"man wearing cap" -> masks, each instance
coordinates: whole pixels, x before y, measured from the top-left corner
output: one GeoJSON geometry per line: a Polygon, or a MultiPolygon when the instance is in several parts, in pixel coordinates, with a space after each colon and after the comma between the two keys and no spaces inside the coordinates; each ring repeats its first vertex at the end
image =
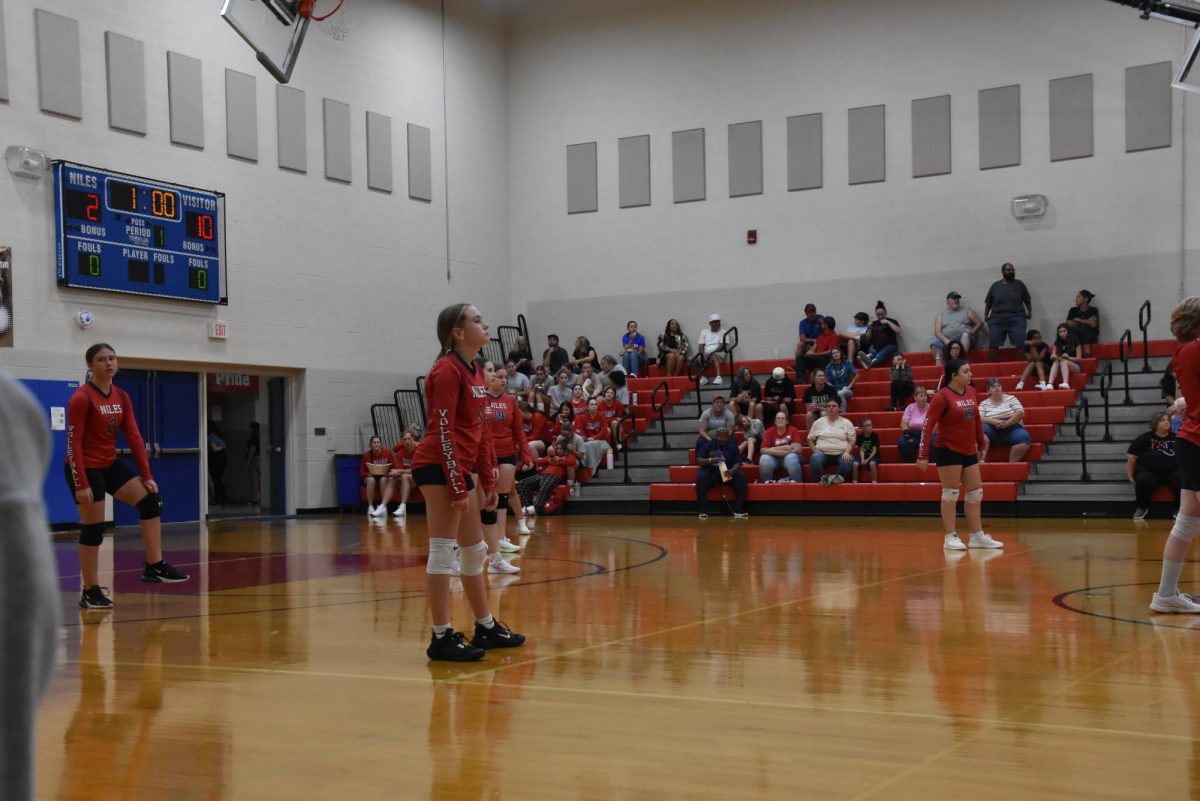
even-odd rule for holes
{"type": "Polygon", "coordinates": [[[729,486],[734,492],[733,515],[735,519],[744,519],[749,515],[744,511],[748,482],[741,468],[739,450],[727,428],[716,428],[713,433],[713,439],[700,439],[697,444],[696,459],[699,468],[695,484],[700,520],[708,518],[708,493],[714,487],[729,486]]]}
{"type": "Polygon", "coordinates": [[[730,430],[734,429],[736,417],[726,405],[726,398],[719,394],[714,397],[710,408],[705,410],[699,418],[699,436],[705,440],[711,439],[714,432],[720,428],[730,430]]]}
{"type": "Polygon", "coordinates": [[[726,357],[724,339],[726,332],[721,325],[721,318],[718,313],[714,313],[709,316],[709,325],[707,329],[701,332],[697,340],[698,353],[697,357],[700,361],[701,374],[700,381],[701,386],[707,384],[708,380],[703,374],[704,369],[711,363],[715,364],[716,374],[712,384],[717,385],[722,384],[721,369],[726,357]]]}
{"type": "Polygon", "coordinates": [[[543,352],[542,363],[547,371],[547,375],[556,375],[561,368],[566,367],[569,369],[570,365],[569,363],[570,357],[566,350],[559,346],[559,338],[557,334],[550,334],[547,338],[548,348],[543,352]]]}
{"type": "Polygon", "coordinates": [[[934,336],[930,344],[931,350],[936,364],[941,364],[943,351],[951,342],[958,340],[962,343],[964,354],[969,351],[983,325],[983,321],[974,310],[961,304],[961,294],[952,290],[946,297],[946,307],[934,316],[934,336]]]}

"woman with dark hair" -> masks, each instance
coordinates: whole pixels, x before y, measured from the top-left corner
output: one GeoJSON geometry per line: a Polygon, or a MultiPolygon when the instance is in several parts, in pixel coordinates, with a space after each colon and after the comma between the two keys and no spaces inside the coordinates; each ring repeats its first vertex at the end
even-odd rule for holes
{"type": "Polygon", "coordinates": [[[1052,362],[1047,384],[1054,386],[1056,379],[1060,379],[1059,389],[1070,389],[1070,376],[1081,369],[1079,357],[1080,343],[1072,333],[1067,323],[1060,323],[1056,331],[1056,337],[1050,349],[1050,354],[1052,362]]]}
{"type": "Polygon", "coordinates": [[[427,419],[431,422],[413,458],[413,478],[424,496],[429,535],[426,585],[433,625],[427,655],[431,660],[474,661],[482,658],[487,649],[521,646],[526,639],[495,619],[490,612],[483,570],[487,554],[479,512],[497,509],[496,462],[493,440],[484,422],[484,369],[473,360],[488,341],[488,328],[477,308],[464,302],[444,308],[436,320],[440,353],[426,380],[427,419]],[[470,642],[451,627],[450,577],[459,572],[464,593],[475,617],[474,636],[470,642]]]}
{"type": "Polygon", "coordinates": [[[1143,520],[1148,514],[1152,496],[1159,486],[1170,486],[1178,503],[1181,487],[1182,472],[1176,454],[1176,437],[1171,431],[1171,420],[1165,411],[1154,412],[1150,419],[1150,429],[1137,437],[1130,445],[1127,451],[1127,477],[1135,489],[1136,506],[1133,516],[1133,520],[1143,520]]]}
{"type": "Polygon", "coordinates": [[[866,332],[863,336],[863,350],[858,355],[858,361],[864,369],[883,365],[898,349],[898,337],[902,329],[897,320],[889,317],[883,301],[878,300],[874,311],[876,319],[869,324],[866,332]]]}
{"type": "Polygon", "coordinates": [[[1075,299],[1075,305],[1067,312],[1066,325],[1082,347],[1082,353],[1084,357],[1090,356],[1092,345],[1098,342],[1099,336],[1099,310],[1090,304],[1095,295],[1084,288],[1078,292],[1075,299]]]}
{"type": "MultiPolygon", "coordinates": [[[[968,361],[967,356],[967,352],[961,342],[957,341],[953,341],[947,347],[945,353],[945,359],[947,362],[951,360],[968,361]]],[[[940,390],[948,376],[943,372],[939,377],[934,391],[940,390]]]]}
{"type": "Polygon", "coordinates": [[[731,388],[731,402],[737,412],[747,417],[762,420],[762,415],[761,403],[763,398],[761,386],[754,377],[752,369],[747,366],[742,366],[738,371],[731,388]]]}
{"type": "Polygon", "coordinates": [[[979,463],[987,445],[975,390],[971,386],[972,375],[969,363],[961,360],[948,360],[945,369],[945,384],[934,396],[926,413],[916,467],[922,472],[927,470],[931,457],[937,468],[942,487],[940,510],[945,534],[943,548],[949,550],[964,550],[968,548],[1000,548],[1004,546],[982,530],[981,507],[983,492],[979,463]],[[956,512],[961,487],[965,518],[971,531],[968,543],[964,544],[956,532],[956,512]]]}
{"type": "Polygon", "coordinates": [[[889,370],[890,384],[890,405],[886,410],[893,411],[901,409],[913,394],[915,389],[913,378],[912,368],[908,363],[903,353],[897,353],[893,358],[892,364],[889,370]]]}
{"type": "Polygon", "coordinates": [[[901,434],[897,444],[900,457],[903,463],[915,463],[917,459],[925,418],[928,411],[929,401],[929,390],[922,386],[917,386],[913,391],[913,401],[904,409],[901,420],[901,434]]]}
{"type": "Polygon", "coordinates": [[[392,476],[396,469],[395,455],[392,450],[385,448],[380,437],[372,436],[369,441],[369,449],[364,452],[360,464],[360,479],[363,483],[367,501],[367,517],[386,517],[394,486],[392,476]]]}
{"type": "Polygon", "coordinates": [[[671,318],[667,323],[663,333],[659,335],[657,342],[658,358],[658,363],[665,371],[668,377],[678,376],[685,371],[687,364],[687,352],[689,348],[689,342],[677,319],[671,318]]]}
{"type": "Polygon", "coordinates": [[[627,324],[627,331],[621,338],[622,354],[622,365],[629,377],[637,377],[644,372],[642,366],[646,361],[645,351],[646,347],[645,337],[638,332],[638,325],[636,321],[630,320],[627,324]]]}
{"type": "Polygon", "coordinates": [[[187,581],[189,576],[181,573],[163,559],[161,544],[161,499],[151,471],[145,446],[136,421],[130,396],[113,382],[119,367],[115,350],[105,342],[89,347],[84,357],[89,369],[87,379],[71,397],[67,407],[67,447],[64,468],[65,479],[78,507],[80,517],[79,558],[83,589],[78,605],[84,609],[112,609],[113,602],[99,585],[99,550],[105,530],[105,495],[110,494],[116,499],[137,509],[140,517],[139,526],[146,557],[141,580],[150,583],[173,583],[187,581]],[[118,432],[124,434],[138,468],[136,472],[117,458],[116,439],[118,432]]]}
{"type": "Polygon", "coordinates": [[[578,336],[575,342],[575,346],[569,361],[572,371],[577,374],[580,372],[584,363],[592,363],[594,370],[599,370],[600,366],[595,350],[586,336],[578,336]]]}

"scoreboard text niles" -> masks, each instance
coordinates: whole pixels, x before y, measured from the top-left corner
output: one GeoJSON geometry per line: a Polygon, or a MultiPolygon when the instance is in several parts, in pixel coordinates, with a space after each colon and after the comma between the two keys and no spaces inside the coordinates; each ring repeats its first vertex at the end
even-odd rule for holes
{"type": "Polygon", "coordinates": [[[62,161],[53,164],[57,237],[57,271],[58,285],[210,303],[227,303],[224,242],[224,194],[150,180],[62,161]]]}

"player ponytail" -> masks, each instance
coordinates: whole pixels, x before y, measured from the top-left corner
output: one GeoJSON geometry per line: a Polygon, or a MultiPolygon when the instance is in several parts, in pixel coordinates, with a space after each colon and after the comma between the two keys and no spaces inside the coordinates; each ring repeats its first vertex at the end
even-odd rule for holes
{"type": "Polygon", "coordinates": [[[466,311],[472,305],[464,302],[446,307],[439,313],[437,321],[437,334],[440,345],[439,358],[448,354],[454,349],[454,340],[453,333],[454,329],[462,327],[466,319],[466,311]]]}

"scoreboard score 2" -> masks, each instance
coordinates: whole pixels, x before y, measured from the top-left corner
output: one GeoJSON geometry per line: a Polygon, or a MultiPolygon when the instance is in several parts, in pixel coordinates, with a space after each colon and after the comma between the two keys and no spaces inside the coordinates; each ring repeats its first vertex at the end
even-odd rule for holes
{"type": "Polygon", "coordinates": [[[137,177],[58,160],[53,164],[58,285],[63,286],[226,305],[225,194],[137,177]]]}

